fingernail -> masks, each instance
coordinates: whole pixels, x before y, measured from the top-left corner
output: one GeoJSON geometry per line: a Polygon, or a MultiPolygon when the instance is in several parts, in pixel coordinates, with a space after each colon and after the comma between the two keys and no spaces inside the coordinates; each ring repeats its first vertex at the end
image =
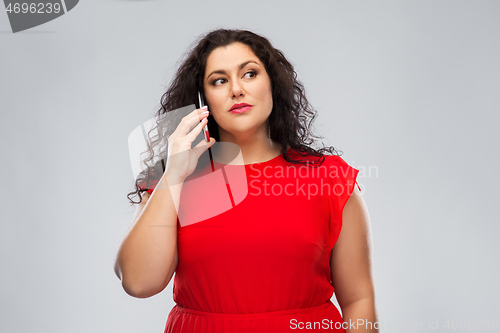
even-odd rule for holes
{"type": "Polygon", "coordinates": [[[202,115],[207,114],[209,114],[209,111],[208,111],[201,112],[202,115]]]}
{"type": "Polygon", "coordinates": [[[203,110],[207,110],[208,106],[206,105],[201,108],[203,110]]]}

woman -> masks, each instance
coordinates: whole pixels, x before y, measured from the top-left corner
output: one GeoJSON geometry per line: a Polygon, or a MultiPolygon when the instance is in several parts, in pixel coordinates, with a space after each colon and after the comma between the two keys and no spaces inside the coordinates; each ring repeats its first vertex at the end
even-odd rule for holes
{"type": "MultiPolygon", "coordinates": [[[[199,90],[203,92],[209,109],[195,109],[183,119],[166,141],[162,129],[152,142],[147,160],[152,161],[154,145],[168,155],[166,166],[149,168],[136,182],[136,193],[140,197],[133,223],[118,252],[115,271],[127,293],[144,299],[160,292],[169,284],[174,272],[174,307],[168,317],[165,332],[289,332],[298,329],[313,331],[378,332],[370,260],[371,250],[368,215],[362,196],[355,184],[358,171],[348,165],[331,148],[313,149],[310,125],[315,116],[293,68],[280,51],[272,47],[268,40],[249,31],[220,29],[211,32],[200,40],[180,67],[171,85],[163,97],[157,115],[158,121],[171,111],[193,103],[199,90]],[[198,181],[209,178],[205,172],[209,165],[197,169],[199,159],[215,142],[236,144],[245,163],[224,163],[224,148],[214,154],[212,163],[229,174],[236,169],[245,171],[248,193],[223,211],[210,215],[205,211],[224,200],[224,193],[215,189],[205,198],[193,200],[193,196],[201,191],[201,186],[188,186],[190,177],[196,174],[198,181]],[[208,122],[210,142],[201,141],[195,148],[190,146],[208,122]],[[343,317],[330,300],[335,290],[343,317]],[[191,222],[185,223],[192,214],[199,214],[191,222]]],[[[233,186],[233,195],[242,187],[233,186]]]]}

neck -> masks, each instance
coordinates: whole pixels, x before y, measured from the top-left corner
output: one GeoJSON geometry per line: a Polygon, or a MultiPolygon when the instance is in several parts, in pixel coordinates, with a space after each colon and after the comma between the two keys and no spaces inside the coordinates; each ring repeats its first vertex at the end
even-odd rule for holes
{"type": "Polygon", "coordinates": [[[269,138],[264,130],[251,134],[241,134],[235,135],[225,131],[219,127],[219,136],[220,142],[230,142],[236,144],[240,150],[243,158],[244,164],[248,164],[267,161],[277,156],[281,153],[281,145],[275,142],[269,138]]]}

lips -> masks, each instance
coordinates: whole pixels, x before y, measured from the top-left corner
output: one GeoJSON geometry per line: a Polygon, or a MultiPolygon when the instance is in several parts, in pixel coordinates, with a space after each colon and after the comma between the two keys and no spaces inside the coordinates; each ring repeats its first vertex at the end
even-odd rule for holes
{"type": "Polygon", "coordinates": [[[238,104],[234,104],[230,110],[228,111],[231,112],[242,112],[248,110],[252,106],[246,103],[240,103],[238,104]]]}

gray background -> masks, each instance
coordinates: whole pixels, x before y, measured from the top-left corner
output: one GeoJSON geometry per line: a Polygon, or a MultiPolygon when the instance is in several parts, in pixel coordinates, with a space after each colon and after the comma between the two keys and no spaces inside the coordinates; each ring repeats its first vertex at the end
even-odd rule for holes
{"type": "Polygon", "coordinates": [[[445,320],[470,320],[475,326],[500,317],[499,295],[497,189],[500,184],[495,171],[498,166],[500,79],[500,1],[280,1],[198,1],[194,4],[177,1],[86,0],[62,17],[24,32],[12,34],[5,11],[0,14],[0,94],[1,172],[4,184],[0,196],[1,209],[0,240],[0,332],[162,332],[172,305],[172,283],[161,293],[145,300],[127,296],[113,271],[115,254],[134,213],[125,196],[133,187],[126,137],[134,128],[151,117],[183,53],[199,35],[218,27],[250,29],[267,37],[292,61],[314,107],[319,111],[315,129],[330,144],[344,152],[343,158],[355,168],[375,167],[378,172],[359,177],[370,213],[374,244],[374,279],[379,320],[394,327],[383,331],[407,331],[393,328],[399,323],[423,323],[423,328],[414,331],[427,331],[427,322],[439,320],[439,330],[445,331],[445,320]]]}

